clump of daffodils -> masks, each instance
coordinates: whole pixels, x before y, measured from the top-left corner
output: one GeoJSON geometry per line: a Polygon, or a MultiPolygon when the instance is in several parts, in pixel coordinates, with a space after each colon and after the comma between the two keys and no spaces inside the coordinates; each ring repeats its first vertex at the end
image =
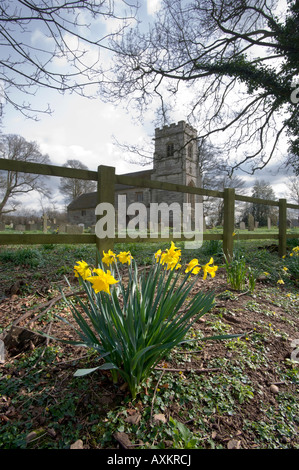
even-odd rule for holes
{"type": "Polygon", "coordinates": [[[292,253],[296,255],[294,256],[299,256],[299,246],[295,247],[294,247],[292,251],[294,252],[292,253]]]}
{"type": "Polygon", "coordinates": [[[288,267],[283,267],[283,274],[293,278],[298,284],[299,280],[299,246],[295,246],[287,257],[283,258],[286,259],[288,263],[288,267]]]}
{"type": "MultiPolygon", "coordinates": [[[[110,269],[105,270],[100,268],[95,268],[91,270],[88,264],[84,261],[78,261],[74,267],[75,276],[91,283],[93,290],[97,293],[102,291],[110,294],[110,286],[119,282],[115,279],[114,274],[110,269]]],[[[163,252],[160,248],[154,255],[154,258],[157,264],[161,265],[167,270],[177,270],[182,268],[181,261],[181,250],[175,246],[174,242],[171,242],[171,246],[163,252]]],[[[218,266],[214,265],[214,259],[210,258],[209,262],[204,265],[200,265],[198,259],[194,258],[185,266],[185,273],[196,275],[202,270],[203,274],[203,280],[206,280],[208,274],[214,279],[218,266]]],[[[125,251],[115,254],[112,250],[108,250],[108,252],[103,252],[102,263],[108,267],[112,267],[116,266],[118,261],[122,264],[126,264],[130,267],[133,257],[129,251],[125,252],[125,251]]]]}
{"type": "MultiPolygon", "coordinates": [[[[64,297],[71,310],[78,327],[71,325],[79,339],[70,339],[71,344],[84,345],[98,352],[101,363],[95,368],[78,370],[74,375],[81,376],[99,369],[111,370],[112,379],[116,384],[120,378],[127,383],[133,399],[156,365],[167,356],[170,350],[184,342],[194,340],[194,338],[188,338],[188,331],[197,320],[212,309],[214,302],[214,292],[197,292],[194,296],[190,294],[197,280],[197,275],[203,273],[203,280],[209,276],[214,277],[217,270],[212,257],[204,266],[195,258],[182,267],[181,251],[172,241],[170,247],[164,251],[158,250],[153,257],[153,261],[149,267],[139,273],[137,264],[130,251],[122,251],[116,254],[112,249],[102,253],[97,267],[91,266],[83,260],[77,262],[74,267],[74,273],[88,295],[85,301],[78,297],[76,304],[64,297]],[[123,280],[120,265],[127,265],[126,280],[123,280]]],[[[218,335],[215,339],[221,339],[218,335]]]]}

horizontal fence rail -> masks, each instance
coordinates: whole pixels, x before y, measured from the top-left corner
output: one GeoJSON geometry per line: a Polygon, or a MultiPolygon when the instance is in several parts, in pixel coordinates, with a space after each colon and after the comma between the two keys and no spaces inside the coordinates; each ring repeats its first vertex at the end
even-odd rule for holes
{"type": "MultiPolygon", "coordinates": [[[[115,184],[193,194],[201,196],[206,196],[224,199],[224,220],[222,233],[203,233],[203,240],[223,240],[223,252],[228,256],[232,256],[235,237],[234,232],[235,201],[247,202],[252,203],[275,206],[279,208],[279,222],[278,233],[238,233],[238,240],[274,239],[279,241],[279,255],[283,257],[286,253],[286,244],[287,238],[297,238],[299,233],[287,233],[287,208],[299,210],[299,205],[288,203],[284,198],[276,201],[250,197],[236,194],[234,188],[227,188],[222,191],[211,190],[178,184],[151,180],[131,176],[115,174],[115,168],[101,165],[96,171],[84,170],[30,162],[25,162],[16,160],[0,159],[0,170],[37,174],[41,175],[89,180],[97,182],[98,203],[109,202],[114,206],[115,184]]],[[[132,243],[132,237],[120,237],[117,233],[113,240],[109,238],[100,238],[93,234],[21,234],[0,234],[0,245],[18,245],[23,244],[27,245],[46,244],[95,244],[100,251],[111,249],[115,242],[132,243]]],[[[159,236],[154,238],[142,237],[133,238],[133,242],[164,242],[169,240],[184,241],[190,241],[189,237],[182,236],[168,237],[159,236]]]]}
{"type": "Polygon", "coordinates": [[[84,170],[65,167],[58,166],[47,164],[42,164],[30,162],[20,161],[18,160],[0,159],[0,170],[3,170],[19,172],[36,174],[50,176],[64,177],[80,179],[97,181],[98,177],[98,172],[94,171],[84,170]]]}
{"type": "MultiPolygon", "coordinates": [[[[94,181],[98,181],[98,171],[83,170],[45,164],[41,164],[30,162],[24,162],[16,160],[0,159],[0,170],[14,171],[44,175],[49,176],[64,177],[88,180],[94,181]]],[[[120,175],[115,174],[115,183],[119,184],[149,188],[181,192],[206,196],[224,198],[224,191],[219,191],[193,187],[176,184],[137,178],[132,176],[120,175]]],[[[279,202],[277,201],[270,200],[235,194],[235,200],[237,201],[254,203],[275,206],[279,206],[279,202]]],[[[287,208],[295,209],[299,209],[299,205],[287,203],[287,208]]]]}

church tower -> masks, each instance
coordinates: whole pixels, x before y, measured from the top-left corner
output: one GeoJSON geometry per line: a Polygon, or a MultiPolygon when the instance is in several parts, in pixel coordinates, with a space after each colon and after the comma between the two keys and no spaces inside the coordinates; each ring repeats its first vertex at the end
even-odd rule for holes
{"type": "MultiPolygon", "coordinates": [[[[154,180],[197,187],[201,186],[198,161],[198,152],[197,131],[183,120],[177,123],[155,130],[155,145],[154,160],[152,178],[154,180]]],[[[160,190],[153,190],[152,201],[157,203],[166,202],[170,204],[174,202],[184,203],[189,202],[193,206],[198,197],[194,195],[160,190]]]]}

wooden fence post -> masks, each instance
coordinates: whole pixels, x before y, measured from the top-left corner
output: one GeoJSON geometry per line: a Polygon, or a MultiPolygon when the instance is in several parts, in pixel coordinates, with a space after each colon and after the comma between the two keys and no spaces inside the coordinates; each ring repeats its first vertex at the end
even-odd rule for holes
{"type": "Polygon", "coordinates": [[[224,188],[224,212],[223,235],[223,251],[228,260],[232,259],[233,253],[233,239],[235,212],[235,188],[224,188]]]}
{"type": "Polygon", "coordinates": [[[279,245],[278,250],[281,257],[286,255],[286,251],[287,231],[287,203],[286,199],[279,199],[279,245]]]}
{"type": "MultiPolygon", "coordinates": [[[[107,203],[111,204],[114,209],[115,201],[115,168],[101,165],[98,168],[97,195],[97,205],[103,203],[107,203]]],[[[114,244],[114,238],[108,237],[103,238],[98,236],[97,231],[97,225],[96,228],[96,238],[97,258],[98,260],[98,255],[102,257],[103,251],[107,252],[109,249],[113,250],[114,244]]],[[[101,218],[101,216],[97,214],[96,218],[98,222],[101,218]]],[[[115,223],[115,217],[114,220],[115,223]]]]}

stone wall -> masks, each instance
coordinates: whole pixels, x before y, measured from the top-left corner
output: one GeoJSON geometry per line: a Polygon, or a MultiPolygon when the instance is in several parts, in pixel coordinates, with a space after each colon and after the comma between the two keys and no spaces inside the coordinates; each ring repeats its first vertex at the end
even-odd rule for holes
{"type": "Polygon", "coordinates": [[[96,223],[95,208],[91,208],[93,209],[75,210],[70,210],[68,213],[68,220],[69,224],[75,225],[79,224],[84,223],[85,227],[88,227],[93,225],[96,223]]]}
{"type": "MultiPolygon", "coordinates": [[[[115,193],[115,205],[114,205],[116,212],[118,209],[118,195],[126,195],[126,200],[127,206],[131,204],[136,202],[140,202],[148,206],[151,200],[151,190],[146,188],[134,188],[136,187],[120,191],[115,193]]],[[[95,208],[81,210],[81,209],[68,211],[68,223],[75,225],[84,223],[85,227],[90,227],[96,224],[95,208]]]]}

